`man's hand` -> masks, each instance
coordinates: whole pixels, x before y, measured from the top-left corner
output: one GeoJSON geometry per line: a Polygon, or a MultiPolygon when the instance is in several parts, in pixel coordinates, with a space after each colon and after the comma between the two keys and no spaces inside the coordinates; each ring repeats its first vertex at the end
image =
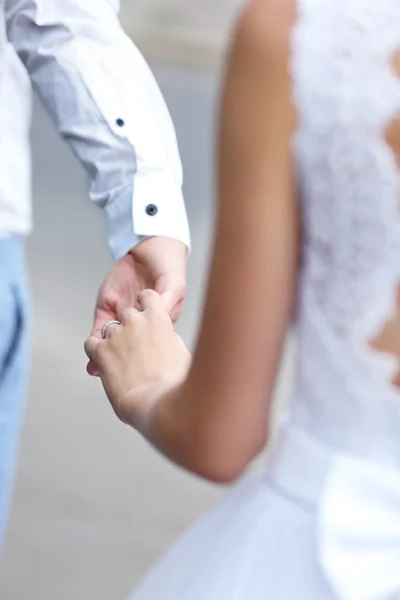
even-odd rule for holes
{"type": "MultiPolygon", "coordinates": [[[[130,253],[115,264],[106,277],[99,291],[96,304],[93,328],[89,336],[101,338],[101,330],[105,323],[112,320],[121,320],[123,311],[129,308],[141,308],[138,300],[140,292],[146,289],[153,289],[161,295],[164,305],[174,325],[178,321],[186,291],[186,261],[187,249],[184,244],[174,239],[163,237],[152,237],[137,245],[130,253]]],[[[87,366],[88,374],[98,376],[98,370],[90,360],[87,366]]]]}

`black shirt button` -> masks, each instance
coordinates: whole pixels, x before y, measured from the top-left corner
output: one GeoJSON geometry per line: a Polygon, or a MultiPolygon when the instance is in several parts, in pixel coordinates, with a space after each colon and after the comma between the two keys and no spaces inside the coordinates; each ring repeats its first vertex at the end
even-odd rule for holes
{"type": "Polygon", "coordinates": [[[116,123],[118,127],[123,127],[125,124],[124,120],[122,118],[118,118],[117,120],[116,118],[116,123]]]}
{"type": "Polygon", "coordinates": [[[158,210],[157,206],[153,204],[149,204],[146,208],[146,211],[147,215],[151,216],[155,216],[157,214],[158,210]]]}

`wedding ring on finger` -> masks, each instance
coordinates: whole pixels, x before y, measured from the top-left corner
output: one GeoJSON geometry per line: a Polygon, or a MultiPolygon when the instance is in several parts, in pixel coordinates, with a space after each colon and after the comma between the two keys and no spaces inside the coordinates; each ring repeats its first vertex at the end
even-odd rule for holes
{"type": "Polygon", "coordinates": [[[106,339],[106,332],[108,327],[112,325],[121,325],[121,322],[114,320],[107,322],[103,327],[101,331],[101,337],[104,339],[106,339]]]}

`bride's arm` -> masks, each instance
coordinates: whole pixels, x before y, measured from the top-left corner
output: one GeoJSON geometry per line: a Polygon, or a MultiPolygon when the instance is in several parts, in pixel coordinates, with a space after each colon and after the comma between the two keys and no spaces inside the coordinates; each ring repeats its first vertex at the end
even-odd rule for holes
{"type": "MultiPolygon", "coordinates": [[[[298,259],[298,215],[291,148],[291,138],[295,125],[295,112],[291,102],[290,51],[290,33],[295,16],[291,0],[252,0],[246,9],[238,25],[228,65],[220,116],[218,217],[211,270],[199,338],[188,377],[181,383],[168,388],[155,383],[142,394],[139,388],[131,392],[132,418],[127,418],[165,455],[186,468],[211,480],[229,481],[237,477],[254,457],[261,451],[267,441],[271,399],[294,300],[298,259]]],[[[150,296],[145,302],[155,303],[155,316],[157,300],[150,296]]]]}

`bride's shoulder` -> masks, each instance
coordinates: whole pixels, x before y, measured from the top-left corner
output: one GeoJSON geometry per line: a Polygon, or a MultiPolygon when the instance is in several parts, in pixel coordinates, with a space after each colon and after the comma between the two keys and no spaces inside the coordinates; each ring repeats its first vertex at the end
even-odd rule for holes
{"type": "Polygon", "coordinates": [[[291,31],[296,20],[297,10],[297,0],[248,0],[238,18],[236,28],[236,38],[246,44],[257,48],[265,53],[272,53],[287,46],[291,31]]]}
{"type": "Polygon", "coordinates": [[[291,36],[297,13],[297,0],[247,0],[237,20],[233,36],[230,54],[233,64],[253,73],[254,77],[261,77],[266,78],[267,74],[270,84],[275,74],[280,77],[288,70],[287,66],[290,59],[291,47],[291,36]]]}

